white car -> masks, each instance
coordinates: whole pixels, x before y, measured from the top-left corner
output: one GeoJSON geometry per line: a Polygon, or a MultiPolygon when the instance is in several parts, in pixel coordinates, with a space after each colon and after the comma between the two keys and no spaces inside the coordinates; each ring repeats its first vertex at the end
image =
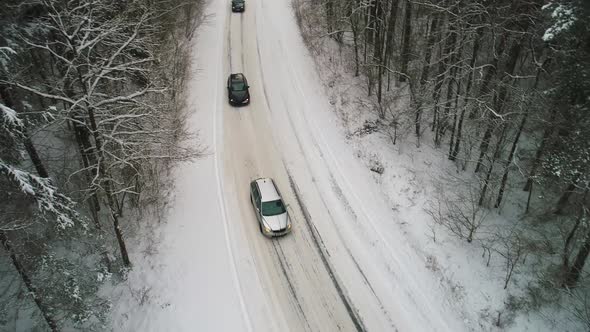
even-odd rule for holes
{"type": "Polygon", "coordinates": [[[291,230],[291,221],[284,203],[277,188],[276,187],[273,180],[269,178],[260,178],[250,182],[250,196],[259,225],[261,232],[266,236],[272,237],[277,236],[282,236],[288,234],[291,230]]]}

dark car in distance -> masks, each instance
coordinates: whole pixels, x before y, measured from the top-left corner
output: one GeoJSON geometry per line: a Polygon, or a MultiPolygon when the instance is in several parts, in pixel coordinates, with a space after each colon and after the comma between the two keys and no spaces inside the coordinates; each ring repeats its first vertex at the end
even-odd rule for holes
{"type": "Polygon", "coordinates": [[[236,74],[231,74],[228,78],[227,84],[229,103],[235,106],[244,105],[248,105],[250,102],[249,86],[246,77],[241,73],[234,73],[236,74]]]}
{"type": "Polygon", "coordinates": [[[232,12],[244,12],[245,10],[245,1],[243,0],[232,0],[231,5],[232,3],[232,12]]]}

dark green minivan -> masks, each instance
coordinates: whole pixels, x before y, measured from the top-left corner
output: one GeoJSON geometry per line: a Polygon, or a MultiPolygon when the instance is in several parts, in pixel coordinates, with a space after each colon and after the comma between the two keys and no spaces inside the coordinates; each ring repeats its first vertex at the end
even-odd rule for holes
{"type": "Polygon", "coordinates": [[[232,12],[244,12],[245,10],[245,1],[243,0],[232,0],[232,12]]]}

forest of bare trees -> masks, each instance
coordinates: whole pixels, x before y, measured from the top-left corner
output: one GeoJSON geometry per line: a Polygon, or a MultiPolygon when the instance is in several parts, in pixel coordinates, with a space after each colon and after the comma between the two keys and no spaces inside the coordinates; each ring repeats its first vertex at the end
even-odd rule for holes
{"type": "MultiPolygon", "coordinates": [[[[457,173],[471,174],[474,181],[467,194],[459,198],[446,195],[429,210],[435,221],[460,238],[472,243],[482,222],[480,209],[493,210],[500,214],[507,201],[523,201],[510,229],[498,229],[483,242],[478,241],[486,254],[496,252],[507,260],[506,289],[515,265],[525,261],[526,254],[533,254],[544,262],[545,268],[538,284],[559,294],[567,294],[582,299],[575,312],[588,312],[588,271],[585,267],[590,251],[590,225],[588,221],[590,158],[590,2],[582,0],[512,0],[508,1],[458,0],[327,0],[316,2],[295,0],[294,7],[304,38],[312,51],[321,54],[330,43],[341,50],[339,55],[348,59],[350,73],[362,79],[368,96],[376,101],[375,112],[383,123],[396,122],[396,132],[412,133],[410,139],[418,145],[430,144],[443,152],[447,159],[456,164],[457,173]],[[404,91],[410,106],[387,113],[380,110],[391,109],[389,93],[404,91]]],[[[584,322],[590,324],[587,314],[584,322]]]]}
{"type": "Polygon", "coordinates": [[[98,295],[99,287],[110,279],[120,280],[133,263],[127,248],[126,241],[141,210],[156,211],[163,209],[166,173],[173,163],[192,159],[201,152],[200,147],[188,147],[181,143],[190,137],[183,124],[183,91],[188,69],[189,44],[199,20],[200,2],[177,0],[154,1],[148,0],[111,1],[97,0],[7,0],[0,7],[0,237],[5,275],[17,275],[25,290],[4,293],[0,313],[0,330],[12,330],[16,314],[31,304],[42,319],[38,321],[55,331],[70,327],[86,329],[104,326],[110,303],[98,295]]]}

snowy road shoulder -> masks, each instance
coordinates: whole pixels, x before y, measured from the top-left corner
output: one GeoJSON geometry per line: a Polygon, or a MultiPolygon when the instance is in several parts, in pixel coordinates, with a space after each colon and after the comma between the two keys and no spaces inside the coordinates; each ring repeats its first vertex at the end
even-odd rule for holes
{"type": "Polygon", "coordinates": [[[189,115],[188,124],[190,130],[199,133],[199,143],[209,148],[209,154],[193,163],[182,164],[174,170],[175,188],[169,214],[159,236],[158,251],[150,257],[140,252],[133,253],[135,264],[128,277],[127,284],[134,288],[148,290],[150,300],[142,304],[136,303],[134,298],[121,299],[113,308],[114,331],[192,331],[196,328],[205,331],[248,331],[250,327],[241,292],[241,286],[237,278],[232,250],[229,244],[221,196],[219,178],[215,176],[219,168],[217,161],[218,120],[214,111],[221,100],[210,96],[220,96],[223,91],[223,81],[219,82],[223,51],[223,42],[221,36],[224,31],[226,6],[220,2],[211,2],[205,15],[206,19],[199,28],[194,47],[191,75],[187,90],[189,115]]]}

